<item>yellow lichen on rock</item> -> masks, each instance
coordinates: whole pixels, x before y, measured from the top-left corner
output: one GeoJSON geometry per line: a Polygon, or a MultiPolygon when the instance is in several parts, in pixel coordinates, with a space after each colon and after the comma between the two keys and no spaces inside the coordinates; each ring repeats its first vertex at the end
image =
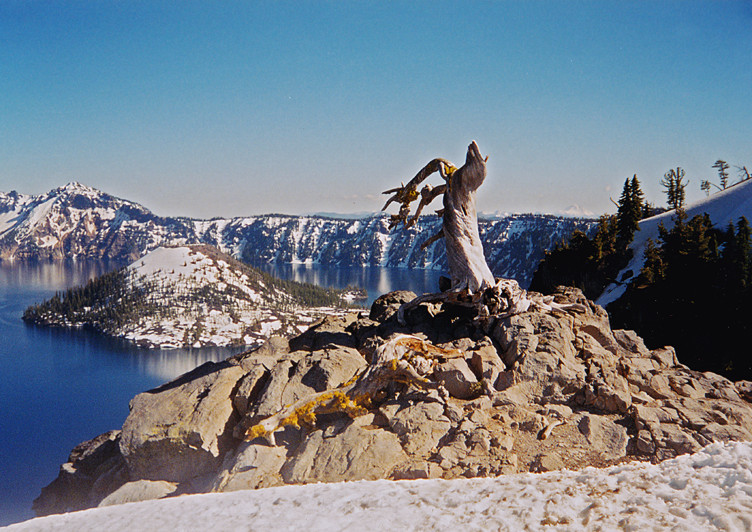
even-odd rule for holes
{"type": "Polygon", "coordinates": [[[366,414],[372,405],[372,399],[369,394],[361,394],[351,398],[344,390],[339,389],[326,392],[295,408],[287,415],[281,419],[275,427],[265,427],[263,423],[252,426],[246,432],[246,440],[252,440],[259,437],[266,437],[280,428],[288,426],[311,429],[315,427],[318,415],[338,412],[342,412],[353,418],[366,414]]]}

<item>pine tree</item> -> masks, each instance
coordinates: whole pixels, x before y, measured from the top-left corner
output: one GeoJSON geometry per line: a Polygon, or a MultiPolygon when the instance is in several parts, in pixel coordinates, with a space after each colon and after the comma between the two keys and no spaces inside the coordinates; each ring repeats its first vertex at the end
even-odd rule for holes
{"type": "Polygon", "coordinates": [[[666,190],[667,198],[667,204],[671,209],[676,210],[684,206],[685,198],[685,191],[687,183],[682,182],[685,176],[685,172],[682,168],[678,167],[668,171],[661,180],[660,183],[666,190]]]}
{"type": "Polygon", "coordinates": [[[738,287],[745,290],[750,284],[750,258],[751,246],[750,241],[752,230],[746,218],[742,216],[738,221],[735,232],[733,224],[730,224],[730,237],[724,255],[728,258],[727,263],[729,271],[730,282],[733,287],[738,287]]]}
{"type": "Polygon", "coordinates": [[[645,262],[638,281],[640,285],[645,286],[653,285],[665,279],[665,265],[663,259],[661,248],[657,246],[652,239],[648,239],[646,245],[645,254],[645,262]]]}
{"type": "Polygon", "coordinates": [[[625,250],[632,241],[635,233],[639,227],[639,221],[642,217],[643,211],[643,200],[644,196],[640,188],[636,175],[631,180],[627,179],[624,184],[623,190],[619,200],[616,218],[617,226],[617,236],[616,240],[618,249],[625,250]]]}
{"type": "Polygon", "coordinates": [[[719,179],[722,189],[726,189],[728,185],[728,179],[729,175],[728,173],[729,165],[726,161],[718,159],[712,166],[712,167],[717,169],[719,175],[719,179]]]}

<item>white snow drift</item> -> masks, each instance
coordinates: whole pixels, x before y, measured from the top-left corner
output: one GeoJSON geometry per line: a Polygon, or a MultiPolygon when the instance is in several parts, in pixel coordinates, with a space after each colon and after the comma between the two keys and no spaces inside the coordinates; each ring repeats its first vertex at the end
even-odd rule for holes
{"type": "Polygon", "coordinates": [[[35,519],[8,527],[7,531],[95,531],[168,530],[172,531],[207,530],[303,530],[318,531],[351,530],[634,530],[752,530],[752,443],[715,443],[693,455],[686,455],[656,465],[632,464],[603,469],[587,468],[581,471],[560,471],[542,474],[521,474],[482,479],[397,481],[384,480],[282,487],[217,494],[203,494],[99,508],[68,514],[35,519]]]}

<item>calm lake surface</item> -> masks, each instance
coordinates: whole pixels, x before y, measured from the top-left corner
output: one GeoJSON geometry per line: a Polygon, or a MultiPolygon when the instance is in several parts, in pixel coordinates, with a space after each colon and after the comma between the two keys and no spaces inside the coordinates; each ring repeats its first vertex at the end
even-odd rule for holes
{"type": "MultiPolygon", "coordinates": [[[[74,445],[110,430],[120,428],[128,413],[128,403],[134,395],[159,385],[209,360],[222,360],[238,352],[238,348],[215,348],[164,350],[147,350],[88,331],[47,329],[25,324],[21,319],[25,307],[51,297],[57,291],[84,283],[89,279],[118,266],[102,263],[0,264],[0,472],[0,526],[34,517],[31,507],[32,500],[38,496],[42,487],[53,481],[74,445]]],[[[279,277],[331,287],[359,286],[368,290],[368,305],[381,294],[398,289],[408,289],[417,292],[436,291],[440,272],[432,271],[367,268],[328,268],[315,265],[256,265],[279,277]]]]}

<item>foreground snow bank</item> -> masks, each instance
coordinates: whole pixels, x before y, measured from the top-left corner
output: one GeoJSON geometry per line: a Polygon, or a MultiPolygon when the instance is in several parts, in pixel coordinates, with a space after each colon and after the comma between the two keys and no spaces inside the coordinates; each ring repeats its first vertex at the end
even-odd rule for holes
{"type": "Polygon", "coordinates": [[[634,464],[602,469],[511,475],[490,479],[395,481],[386,480],[300,486],[289,486],[219,494],[204,494],[100,508],[69,514],[40,518],[7,527],[8,531],[165,530],[290,530],[304,528],[308,530],[456,530],[458,526],[487,530],[523,530],[555,525],[557,530],[654,530],[658,529],[705,530],[752,530],[752,443],[711,444],[695,455],[686,455],[656,465],[634,464]]]}

